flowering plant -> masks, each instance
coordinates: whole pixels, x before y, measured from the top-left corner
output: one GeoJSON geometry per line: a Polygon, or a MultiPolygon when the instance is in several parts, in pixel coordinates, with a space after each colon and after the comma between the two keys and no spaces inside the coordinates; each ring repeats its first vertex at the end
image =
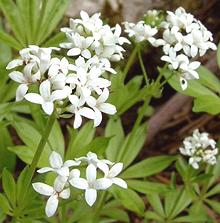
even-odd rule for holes
{"type": "MultiPolygon", "coordinates": [[[[180,6],[174,12],[161,10],[148,10],[141,20],[136,23],[126,21],[111,26],[107,24],[100,13],[89,14],[82,10],[78,18],[70,18],[69,23],[52,37],[50,33],[55,33],[55,29],[62,18],[68,4],[68,0],[34,1],[11,1],[0,0],[0,8],[7,20],[7,25],[13,34],[0,30],[0,42],[10,54],[8,58],[0,62],[2,75],[0,91],[0,168],[2,187],[0,195],[0,222],[14,222],[18,223],[35,222],[134,222],[138,220],[147,222],[216,222],[220,207],[215,197],[220,191],[218,183],[219,173],[219,146],[215,136],[206,132],[193,127],[187,134],[181,135],[182,142],[175,147],[175,151],[164,151],[166,155],[151,156],[145,150],[153,133],[152,118],[147,119],[155,113],[150,103],[165,95],[167,83],[179,93],[193,97],[193,112],[206,112],[214,115],[220,113],[220,81],[213,73],[201,65],[201,59],[208,51],[217,49],[211,32],[197,19],[180,6]],[[160,56],[162,67],[158,67],[156,78],[147,72],[145,56],[145,50],[154,49],[160,56]],[[135,120],[131,127],[126,125],[125,119],[131,110],[135,120]],[[132,67],[141,70],[141,75],[134,75],[132,67]],[[11,48],[15,49],[12,59],[11,48]]],[[[218,48],[218,64],[220,52],[218,48]]]]}

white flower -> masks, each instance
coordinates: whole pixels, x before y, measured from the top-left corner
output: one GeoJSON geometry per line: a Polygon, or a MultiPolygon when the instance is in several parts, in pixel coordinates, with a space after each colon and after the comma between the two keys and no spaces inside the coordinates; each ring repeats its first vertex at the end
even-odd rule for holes
{"type": "Polygon", "coordinates": [[[76,161],[83,161],[87,162],[90,166],[91,163],[95,168],[99,167],[98,168],[104,172],[104,170],[107,168],[104,166],[109,165],[113,165],[114,163],[108,160],[104,159],[100,160],[100,158],[99,160],[96,154],[91,152],[88,152],[87,156],[85,157],[76,158],[76,161]]]}
{"type": "Polygon", "coordinates": [[[81,162],[80,161],[68,160],[64,162],[63,161],[61,155],[54,151],[53,151],[50,156],[49,158],[50,166],[52,167],[44,167],[36,171],[39,173],[44,173],[49,172],[51,171],[56,173],[61,176],[68,177],[69,177],[70,173],[69,172],[69,167],[75,166],[79,166],[81,162]]]}
{"type": "Polygon", "coordinates": [[[105,165],[105,167],[103,168],[105,175],[104,177],[107,179],[111,180],[112,184],[115,184],[121,187],[126,189],[127,187],[127,183],[122,179],[118,177],[115,177],[120,174],[123,168],[123,163],[118,163],[114,164],[111,168],[110,170],[108,166],[109,165],[105,165]]]}
{"type": "Polygon", "coordinates": [[[88,205],[92,206],[96,200],[97,196],[97,190],[104,190],[108,188],[112,185],[111,180],[104,178],[96,179],[97,173],[96,167],[94,165],[90,164],[86,169],[86,179],[82,178],[74,178],[69,181],[72,186],[79,189],[85,190],[85,198],[88,205]]]}
{"type": "Polygon", "coordinates": [[[129,37],[134,37],[136,42],[141,42],[145,40],[147,40],[153,43],[156,39],[152,37],[157,34],[158,31],[157,28],[151,26],[146,24],[145,23],[144,21],[140,21],[136,24],[127,22],[124,22],[125,30],[126,33],[128,33],[129,37]]]}
{"type": "Polygon", "coordinates": [[[58,90],[51,92],[51,84],[49,80],[46,80],[40,84],[39,90],[40,94],[34,93],[29,93],[25,95],[25,99],[33,103],[40,104],[41,104],[42,108],[45,112],[46,114],[51,115],[54,109],[54,101],[63,99],[67,97],[70,93],[70,89],[67,87],[66,89],[62,90],[58,90]]]}
{"type": "Polygon", "coordinates": [[[109,96],[109,92],[107,88],[104,88],[104,89],[101,95],[96,100],[95,98],[91,96],[86,99],[86,103],[94,110],[95,114],[94,122],[94,126],[98,126],[101,123],[102,119],[102,114],[101,112],[112,115],[116,113],[116,109],[115,106],[109,103],[106,103],[106,99],[107,100],[109,96]]]}
{"type": "Polygon", "coordinates": [[[31,73],[34,65],[34,63],[29,63],[31,64],[28,64],[24,67],[23,72],[15,71],[11,72],[9,75],[10,78],[15,81],[19,83],[21,83],[20,84],[16,91],[16,101],[20,101],[23,100],[24,97],[28,90],[28,86],[36,82],[40,79],[40,75],[41,77],[39,70],[37,73],[33,74],[31,73]]]}
{"type": "Polygon", "coordinates": [[[54,184],[54,186],[52,187],[46,184],[38,182],[37,183],[33,183],[32,185],[35,191],[41,194],[49,197],[49,200],[48,198],[47,202],[45,209],[45,212],[48,217],[50,217],[54,215],[58,207],[59,199],[60,198],[64,199],[68,199],[70,196],[70,188],[64,189],[64,184],[61,184],[60,181],[55,181],[54,184]]]}
{"type": "Polygon", "coordinates": [[[194,129],[193,135],[188,137],[184,139],[183,143],[183,147],[180,147],[180,150],[181,154],[185,155],[190,157],[189,162],[193,167],[193,168],[198,169],[199,167],[199,163],[201,162],[205,162],[211,165],[217,164],[216,163],[216,155],[218,154],[218,150],[216,147],[216,142],[212,139],[209,138],[209,134],[205,132],[202,133],[201,134],[197,128],[195,131],[194,129]]]}
{"type": "Polygon", "coordinates": [[[80,127],[82,123],[82,116],[86,117],[90,119],[94,119],[95,117],[94,111],[91,109],[87,107],[80,107],[82,106],[84,102],[81,100],[75,95],[71,95],[70,94],[69,99],[71,103],[71,104],[67,109],[67,110],[75,115],[74,124],[73,126],[75,129],[80,127]]]}
{"type": "Polygon", "coordinates": [[[68,56],[77,56],[81,55],[86,58],[88,59],[91,58],[91,54],[89,48],[94,40],[94,38],[92,37],[86,37],[82,36],[78,33],[73,33],[71,34],[67,34],[68,38],[68,40],[73,44],[66,43],[68,44],[63,43],[62,45],[61,43],[61,47],[69,49],[67,53],[68,56]]]}

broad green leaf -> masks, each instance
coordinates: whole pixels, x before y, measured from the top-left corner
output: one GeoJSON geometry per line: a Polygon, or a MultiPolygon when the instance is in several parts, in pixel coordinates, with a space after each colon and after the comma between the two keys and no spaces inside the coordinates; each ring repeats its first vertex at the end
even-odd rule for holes
{"type": "Polygon", "coordinates": [[[219,214],[220,214],[220,203],[219,202],[214,200],[206,199],[206,202],[213,210],[219,214]]]}
{"type": "Polygon", "coordinates": [[[44,47],[59,47],[59,44],[63,42],[65,42],[65,38],[66,38],[64,33],[60,32],[56,34],[48,39],[49,40],[44,43],[43,44],[44,47]]]}
{"type": "Polygon", "coordinates": [[[205,96],[197,98],[194,101],[193,112],[205,112],[209,113],[213,115],[219,114],[220,112],[220,97],[208,95],[209,96],[205,96]]]}
{"type": "Polygon", "coordinates": [[[89,144],[93,138],[95,133],[95,128],[93,128],[93,123],[91,122],[87,122],[81,129],[77,130],[71,129],[69,127],[69,133],[70,137],[66,155],[66,159],[71,159],[77,156],[79,150],[89,144]]]}
{"type": "Polygon", "coordinates": [[[218,44],[217,53],[217,62],[220,69],[220,43],[218,44]]]}
{"type": "Polygon", "coordinates": [[[12,56],[11,48],[7,45],[4,43],[3,44],[0,38],[0,52],[4,52],[4,54],[0,54],[0,64],[4,64],[9,62],[11,60],[12,56]]]}
{"type": "Polygon", "coordinates": [[[11,207],[9,203],[7,198],[2,194],[0,194],[0,209],[1,209],[3,213],[8,214],[10,213],[11,207]]]}
{"type": "MultiPolygon", "coordinates": [[[[19,146],[14,146],[8,147],[8,150],[14,153],[25,163],[30,165],[33,159],[37,147],[35,147],[31,146],[31,147],[23,145],[17,145],[19,146]]],[[[38,167],[44,167],[49,165],[49,157],[51,153],[51,151],[48,146],[45,146],[44,150],[40,158],[38,165],[38,167]]]]}
{"type": "Polygon", "coordinates": [[[165,196],[165,210],[166,216],[170,218],[171,219],[175,218],[178,214],[186,208],[192,201],[190,194],[183,188],[182,189],[178,189],[167,193],[165,196]]]}
{"type": "Polygon", "coordinates": [[[5,32],[6,31],[0,30],[0,40],[1,42],[6,44],[11,47],[17,50],[20,50],[22,47],[22,45],[13,37],[5,32]]]}
{"type": "Polygon", "coordinates": [[[101,154],[102,156],[108,146],[111,139],[111,137],[96,137],[96,138],[89,143],[89,144],[82,148],[83,149],[78,150],[77,155],[77,157],[84,156],[89,152],[90,152],[90,151],[95,153],[100,156],[101,154]]]}
{"type": "Polygon", "coordinates": [[[200,83],[212,90],[218,93],[220,93],[220,81],[216,76],[215,74],[214,74],[209,70],[205,67],[204,66],[200,66],[197,71],[199,75],[200,79],[199,80],[200,83]]]}
{"type": "Polygon", "coordinates": [[[148,158],[138,163],[133,165],[123,172],[121,176],[126,179],[129,178],[138,178],[150,176],[160,172],[168,167],[176,158],[175,156],[156,156],[158,157],[154,157],[148,158]]]}
{"type": "MultiPolygon", "coordinates": [[[[20,202],[24,192],[23,189],[26,177],[28,173],[28,166],[26,166],[22,171],[19,176],[17,182],[16,188],[17,192],[17,202],[19,205],[19,201],[20,202]]],[[[21,203],[20,205],[22,205],[21,203]]]]}
{"type": "Polygon", "coordinates": [[[44,42],[45,40],[51,33],[58,24],[62,18],[65,12],[69,2],[68,0],[47,0],[46,4],[42,6],[44,7],[44,9],[40,24],[41,24],[38,31],[38,37],[37,42],[40,44],[44,42]]]}
{"type": "Polygon", "coordinates": [[[145,123],[140,126],[139,126],[135,132],[133,132],[134,130],[126,137],[126,139],[123,144],[119,154],[117,158],[117,161],[119,161],[123,163],[126,168],[130,163],[132,163],[142,148],[144,144],[146,139],[147,127],[146,123],[145,123]]]}
{"type": "Polygon", "coordinates": [[[121,210],[117,208],[111,208],[111,211],[108,210],[110,209],[107,209],[103,208],[101,212],[101,216],[102,215],[109,217],[114,220],[117,220],[121,222],[130,222],[128,214],[123,210],[121,210]]]}
{"type": "Polygon", "coordinates": [[[192,223],[197,223],[206,222],[207,219],[201,216],[189,216],[191,215],[187,216],[179,217],[173,220],[172,222],[181,223],[189,223],[187,222],[192,223]]]}
{"type": "Polygon", "coordinates": [[[125,137],[123,127],[120,119],[119,118],[115,120],[116,119],[110,118],[105,129],[105,136],[110,137],[112,137],[108,146],[106,150],[106,158],[112,161],[116,161],[117,154],[118,154],[120,150],[125,137]]]}
{"type": "MultiPolygon", "coordinates": [[[[173,77],[168,80],[168,83],[176,90],[182,94],[194,97],[198,97],[209,96],[217,96],[213,92],[206,87],[201,84],[198,80],[190,80],[188,81],[188,85],[187,89],[183,91],[181,88],[180,84],[179,79],[178,77],[174,75],[173,77]]],[[[169,78],[171,74],[171,72],[168,68],[164,68],[159,71],[162,72],[165,77],[165,78],[169,78]]]]}
{"type": "Polygon", "coordinates": [[[10,26],[14,33],[16,37],[22,45],[24,48],[25,44],[25,30],[23,24],[23,22],[18,9],[15,3],[11,0],[0,0],[0,7],[2,10],[10,25],[10,26]]]}
{"type": "Polygon", "coordinates": [[[156,213],[152,211],[147,211],[145,214],[145,218],[147,219],[156,220],[158,223],[163,222],[164,222],[163,218],[156,213]]]}
{"type": "Polygon", "coordinates": [[[143,200],[141,199],[137,193],[130,189],[123,189],[115,187],[114,187],[110,189],[110,191],[116,199],[120,201],[123,206],[129,210],[130,210],[138,214],[138,215],[142,216],[144,215],[144,211],[145,207],[143,200]]]}
{"type": "Polygon", "coordinates": [[[0,172],[5,168],[6,168],[12,171],[13,170],[14,170],[16,162],[16,158],[15,154],[7,150],[7,147],[13,145],[11,137],[6,127],[1,127],[0,142],[0,172]]]}
{"type": "Polygon", "coordinates": [[[12,175],[7,169],[4,169],[2,175],[2,181],[3,189],[6,195],[12,206],[13,207],[17,206],[16,205],[16,184],[12,175]]]}
{"type": "Polygon", "coordinates": [[[220,194],[220,184],[215,185],[213,188],[210,189],[206,195],[206,197],[210,197],[216,194],[220,194]]]}
{"type": "Polygon", "coordinates": [[[134,180],[127,180],[128,186],[134,190],[138,191],[138,192],[146,194],[158,193],[164,193],[168,191],[169,191],[168,185],[167,187],[166,185],[159,183],[146,181],[134,180]]]}
{"type": "Polygon", "coordinates": [[[152,194],[148,194],[147,197],[148,201],[155,211],[162,217],[166,216],[165,215],[162,203],[159,196],[157,195],[159,194],[153,193],[152,194]]]}

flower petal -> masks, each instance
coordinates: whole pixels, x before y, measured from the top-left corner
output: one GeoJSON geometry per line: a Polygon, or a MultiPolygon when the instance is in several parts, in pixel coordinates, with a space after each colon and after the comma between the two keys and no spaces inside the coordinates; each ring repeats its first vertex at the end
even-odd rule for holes
{"type": "Polygon", "coordinates": [[[21,59],[14,59],[16,60],[11,60],[13,61],[9,62],[6,68],[7,69],[12,69],[18,66],[24,65],[23,64],[23,60],[21,59]]]}
{"type": "Polygon", "coordinates": [[[58,169],[62,167],[63,163],[63,162],[62,158],[60,154],[54,151],[53,151],[50,156],[49,159],[50,164],[52,168],[54,168],[58,169]]]}
{"type": "Polygon", "coordinates": [[[70,196],[70,189],[68,188],[64,190],[60,193],[59,192],[59,197],[63,198],[64,199],[68,199],[70,196]]]}
{"type": "Polygon", "coordinates": [[[122,171],[123,167],[123,163],[115,163],[117,164],[113,165],[109,172],[108,177],[111,177],[112,178],[116,176],[122,171]]]}
{"type": "Polygon", "coordinates": [[[105,190],[111,186],[112,184],[112,180],[107,178],[99,178],[101,179],[97,179],[94,184],[94,188],[97,190],[105,190]]]}
{"type": "Polygon", "coordinates": [[[87,168],[86,169],[86,177],[89,183],[90,182],[94,182],[92,181],[96,180],[97,171],[95,166],[93,164],[89,164],[87,168]]]}
{"type": "Polygon", "coordinates": [[[97,191],[94,189],[87,189],[85,192],[85,198],[88,205],[91,206],[95,203],[97,196],[97,191]]]}
{"type": "Polygon", "coordinates": [[[83,178],[73,178],[69,180],[69,183],[74,187],[78,189],[82,189],[83,190],[87,189],[89,185],[88,184],[87,180],[83,178]]]}
{"type": "Polygon", "coordinates": [[[45,102],[43,103],[42,104],[42,108],[46,114],[51,115],[52,114],[54,109],[54,105],[53,102],[45,102]]]}
{"type": "Polygon", "coordinates": [[[43,195],[47,196],[51,196],[54,192],[54,191],[53,187],[52,187],[48,185],[43,183],[37,182],[38,183],[33,183],[32,185],[35,191],[43,195]]]}
{"type": "Polygon", "coordinates": [[[49,217],[50,217],[54,215],[58,207],[58,203],[59,203],[57,195],[55,195],[51,196],[48,200],[46,204],[45,211],[45,212],[48,218],[49,217]]]}
{"type": "Polygon", "coordinates": [[[117,178],[113,178],[112,181],[113,183],[125,189],[127,189],[127,184],[123,179],[119,178],[115,177],[117,178]]]}
{"type": "Polygon", "coordinates": [[[51,172],[49,171],[54,171],[54,169],[49,167],[46,167],[42,168],[36,171],[41,174],[42,173],[51,172]]]}
{"type": "Polygon", "coordinates": [[[44,100],[43,99],[39,94],[33,93],[29,93],[24,96],[24,97],[27,101],[38,104],[43,104],[44,100]]]}
{"type": "Polygon", "coordinates": [[[19,85],[16,91],[16,101],[20,101],[24,99],[24,97],[26,94],[28,90],[28,86],[26,84],[22,84],[20,85],[19,85]]]}

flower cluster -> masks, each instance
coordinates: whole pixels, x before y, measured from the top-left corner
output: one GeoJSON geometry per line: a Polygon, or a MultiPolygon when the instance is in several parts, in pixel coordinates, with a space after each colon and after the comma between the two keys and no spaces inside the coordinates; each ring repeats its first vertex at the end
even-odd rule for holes
{"type": "Polygon", "coordinates": [[[216,50],[217,48],[213,41],[212,33],[198,20],[191,14],[186,12],[182,7],[178,7],[175,12],[167,11],[167,15],[164,19],[163,16],[159,16],[160,12],[155,10],[151,11],[146,14],[146,19],[141,21],[136,24],[125,22],[125,32],[127,32],[130,37],[134,37],[136,42],[140,42],[146,40],[150,42],[154,47],[162,46],[164,54],[160,59],[168,63],[169,69],[174,70],[179,76],[182,89],[185,90],[187,87],[187,80],[195,79],[199,79],[199,76],[196,70],[200,66],[200,62],[194,60],[196,57],[204,55],[208,49],[216,50]],[[154,36],[157,34],[158,34],[162,33],[162,38],[154,36]]]}
{"type": "Polygon", "coordinates": [[[187,89],[187,80],[195,79],[199,79],[199,76],[196,70],[200,65],[200,62],[191,60],[197,57],[204,55],[208,49],[216,50],[216,45],[212,42],[213,40],[212,33],[198,20],[191,14],[186,12],[182,7],[178,7],[175,12],[167,11],[167,15],[165,21],[161,22],[161,27],[164,29],[163,34],[163,49],[164,55],[161,59],[169,63],[169,68],[178,72],[180,76],[180,83],[183,90],[187,89]]]}
{"type": "Polygon", "coordinates": [[[202,133],[201,134],[197,128],[195,131],[194,129],[193,135],[188,137],[184,139],[183,143],[183,147],[180,147],[180,150],[181,154],[191,157],[189,159],[189,163],[193,168],[197,169],[199,168],[199,164],[200,162],[204,162],[209,164],[212,165],[216,164],[216,156],[218,153],[218,148],[216,148],[216,142],[212,139],[209,138],[209,134],[205,132],[202,133]]]}
{"type": "Polygon", "coordinates": [[[37,172],[40,173],[54,172],[56,176],[53,187],[44,183],[38,182],[32,184],[35,191],[41,194],[49,197],[45,209],[46,214],[49,218],[54,215],[58,207],[59,198],[66,199],[70,198],[70,186],[85,191],[85,199],[88,205],[92,206],[95,202],[97,197],[97,190],[106,190],[114,184],[126,189],[128,184],[122,179],[118,177],[123,168],[123,163],[114,163],[108,160],[100,160],[95,153],[89,152],[86,157],[81,157],[74,160],[68,160],[63,163],[62,157],[57,153],[53,151],[49,157],[50,165],[52,167],[45,167],[38,170],[37,172]],[[78,166],[83,163],[87,163],[86,172],[86,178],[82,177],[79,169],[74,168],[70,171],[70,167],[74,167],[78,166]],[[97,172],[102,172],[103,178],[97,178],[97,172]]]}
{"type": "Polygon", "coordinates": [[[60,29],[66,33],[68,42],[60,44],[61,48],[68,49],[63,51],[71,58],[67,59],[66,57],[60,58],[52,56],[52,50],[60,51],[60,48],[42,48],[32,45],[20,51],[20,58],[12,61],[8,64],[7,69],[19,68],[19,70],[13,71],[9,74],[10,78],[19,83],[16,94],[16,100],[19,101],[25,99],[33,103],[40,104],[46,114],[51,115],[55,109],[60,116],[75,116],[74,123],[74,128],[80,127],[82,123],[82,116],[95,121],[93,126],[98,126],[102,120],[102,113],[104,113],[112,115],[116,113],[116,109],[114,105],[106,102],[109,96],[109,89],[111,82],[103,76],[108,72],[115,74],[116,72],[111,65],[111,61],[118,61],[123,58],[122,53],[125,51],[122,46],[125,43],[130,43],[127,39],[121,36],[121,28],[119,24],[112,28],[108,25],[104,25],[98,13],[90,17],[83,10],[81,13],[81,19],[70,19],[70,27],[60,29]],[[30,86],[37,86],[37,93],[35,88],[30,86]]]}

